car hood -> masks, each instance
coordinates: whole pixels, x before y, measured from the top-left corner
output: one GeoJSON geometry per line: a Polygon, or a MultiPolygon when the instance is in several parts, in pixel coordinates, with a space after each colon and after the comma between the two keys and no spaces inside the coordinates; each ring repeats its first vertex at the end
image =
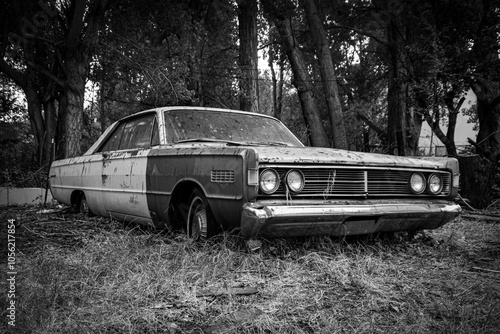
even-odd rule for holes
{"type": "Polygon", "coordinates": [[[405,157],[350,151],[336,149],[312,147],[252,147],[258,154],[259,163],[275,163],[280,164],[284,163],[319,164],[331,164],[369,166],[405,167],[418,168],[449,168],[450,158],[420,157],[405,157]]]}

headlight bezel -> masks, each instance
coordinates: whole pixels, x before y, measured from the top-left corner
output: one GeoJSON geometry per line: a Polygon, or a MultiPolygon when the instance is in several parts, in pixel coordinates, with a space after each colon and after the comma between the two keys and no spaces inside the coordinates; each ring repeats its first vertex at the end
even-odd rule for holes
{"type": "Polygon", "coordinates": [[[259,176],[259,190],[264,194],[269,195],[275,193],[279,187],[281,181],[278,173],[275,169],[271,168],[267,168],[263,170],[262,170],[259,176]],[[263,184],[264,178],[266,173],[270,173],[275,176],[275,182],[273,187],[272,188],[264,187],[263,184]]]}
{"type": "Polygon", "coordinates": [[[290,169],[287,173],[285,177],[285,181],[288,188],[288,189],[294,193],[299,193],[304,189],[305,183],[305,178],[303,172],[297,169],[290,169]],[[298,188],[292,187],[290,179],[292,174],[297,174],[300,180],[300,187],[298,188]]]}
{"type": "Polygon", "coordinates": [[[440,194],[443,188],[443,179],[440,175],[436,173],[433,173],[429,175],[427,179],[427,184],[426,188],[428,193],[432,195],[436,195],[440,194]],[[432,181],[434,179],[436,179],[436,177],[439,181],[439,187],[437,190],[433,190],[432,181]]]}
{"type": "Polygon", "coordinates": [[[416,172],[412,174],[409,181],[409,185],[410,189],[413,194],[421,194],[426,190],[427,186],[427,180],[424,175],[425,174],[418,172],[416,172]],[[421,189],[419,188],[415,188],[414,185],[416,183],[414,179],[415,178],[420,178],[419,184],[420,183],[422,184],[421,189]]]}

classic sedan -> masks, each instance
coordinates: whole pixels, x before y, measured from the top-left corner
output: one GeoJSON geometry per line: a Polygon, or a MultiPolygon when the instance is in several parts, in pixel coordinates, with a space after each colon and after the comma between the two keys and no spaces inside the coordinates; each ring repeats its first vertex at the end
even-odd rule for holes
{"type": "Polygon", "coordinates": [[[54,161],[50,170],[50,188],[54,198],[87,213],[166,228],[183,228],[193,240],[204,239],[223,230],[237,231],[244,239],[251,240],[262,236],[269,237],[319,235],[342,236],[377,232],[428,229],[438,228],[458,216],[461,209],[453,200],[458,195],[459,179],[458,161],[452,158],[410,158],[315,147],[305,147],[279,120],[266,115],[223,109],[188,107],[164,107],[136,113],[112,124],[83,156],[54,161]]]}

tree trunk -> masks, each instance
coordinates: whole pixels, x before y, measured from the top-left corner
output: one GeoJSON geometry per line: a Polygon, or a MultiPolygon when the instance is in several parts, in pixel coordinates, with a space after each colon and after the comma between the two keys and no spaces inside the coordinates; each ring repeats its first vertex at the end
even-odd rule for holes
{"type": "Polygon", "coordinates": [[[411,76],[410,73],[413,64],[408,55],[407,47],[414,44],[414,29],[412,23],[408,21],[411,16],[408,3],[400,0],[383,1],[388,11],[387,36],[387,41],[388,89],[388,129],[387,133],[388,141],[388,149],[390,154],[407,155],[416,155],[418,152],[418,143],[423,119],[420,113],[414,112],[409,106],[408,100],[410,99],[409,86],[411,76]]]}
{"type": "Polygon", "coordinates": [[[89,64],[98,35],[97,31],[101,21],[107,1],[100,1],[90,2],[83,0],[72,0],[56,7],[55,2],[48,6],[43,1],[39,2],[45,12],[50,9],[49,17],[57,16],[58,25],[50,28],[58,29],[50,39],[64,35],[63,39],[51,41],[51,45],[57,48],[58,53],[52,49],[46,50],[31,36],[23,36],[22,42],[24,61],[27,65],[25,72],[17,71],[9,66],[4,60],[0,58],[0,70],[10,76],[24,90],[28,103],[28,111],[38,150],[39,160],[43,165],[51,160],[53,140],[57,131],[57,156],[61,158],[79,155],[82,134],[84,91],[89,64]],[[53,86],[57,85],[62,91],[56,124],[54,93],[56,91],[47,85],[53,86]],[[42,103],[41,94],[50,95],[51,100],[42,103]],[[34,87],[45,81],[50,82],[45,85],[34,87]],[[48,54],[54,55],[51,60],[48,54]]]}
{"type": "Polygon", "coordinates": [[[455,143],[447,137],[442,130],[439,124],[440,122],[440,118],[435,116],[434,117],[430,115],[425,115],[425,119],[427,123],[431,129],[438,138],[445,146],[447,148],[447,152],[448,156],[456,157],[458,155],[456,149],[455,143]]]}
{"type": "Polygon", "coordinates": [[[281,120],[282,114],[283,95],[284,73],[284,62],[283,57],[280,56],[278,63],[279,77],[276,76],[276,71],[274,66],[275,60],[275,53],[272,44],[269,48],[269,53],[268,57],[269,59],[268,64],[270,69],[272,81],[272,90],[273,94],[272,98],[273,102],[273,116],[276,118],[281,120]]]}
{"type": "Polygon", "coordinates": [[[239,38],[240,36],[239,61],[239,66],[242,74],[240,80],[240,109],[253,112],[259,112],[258,83],[258,79],[257,30],[257,0],[238,0],[239,38]]]}
{"type": "Polygon", "coordinates": [[[83,119],[85,86],[93,50],[97,42],[99,28],[102,23],[99,16],[103,16],[107,1],[88,3],[84,0],[72,0],[69,15],[69,25],[65,35],[65,43],[60,46],[61,67],[64,73],[64,81],[62,85],[62,95],[59,105],[58,131],[60,129],[59,146],[55,154],[62,159],[81,155],[81,143],[83,136],[83,119]]]}
{"type": "Polygon", "coordinates": [[[406,103],[404,94],[406,90],[402,71],[403,67],[401,60],[401,52],[400,27],[397,21],[393,17],[387,29],[388,33],[389,70],[388,77],[388,128],[387,132],[388,142],[388,150],[389,154],[406,155],[407,143],[405,134],[406,124],[405,114],[406,108],[406,103]]]}
{"type": "Polygon", "coordinates": [[[304,121],[307,127],[308,134],[308,138],[313,146],[322,147],[329,147],[330,145],[326,132],[322,123],[314,97],[312,81],[301,51],[298,47],[299,43],[293,34],[290,15],[293,13],[290,9],[292,7],[289,2],[281,4],[285,8],[276,8],[277,4],[271,0],[262,1],[264,9],[271,18],[275,25],[281,38],[283,45],[291,66],[294,78],[293,83],[298,91],[299,98],[301,105],[304,121]]]}
{"type": "MultiPolygon", "coordinates": [[[[429,102],[430,99],[429,92],[423,89],[419,89],[418,86],[414,90],[415,100],[419,110],[431,130],[445,146],[447,150],[447,155],[451,157],[457,157],[458,154],[456,149],[455,140],[455,133],[457,117],[465,98],[461,98],[455,107],[454,100],[456,97],[456,92],[452,90],[446,93],[443,99],[448,110],[448,128],[446,134],[445,134],[440,125],[442,119],[440,98],[436,88],[433,94],[434,100],[431,106],[429,102]],[[427,111],[433,108],[433,115],[427,111]]],[[[437,79],[434,77],[434,84],[437,85],[437,79]]]]}
{"type": "Polygon", "coordinates": [[[479,124],[479,131],[477,137],[477,143],[483,150],[489,153],[489,158],[493,161],[500,161],[500,103],[497,101],[500,96],[500,90],[493,81],[488,82],[487,80],[478,77],[471,85],[471,87],[477,98],[477,109],[479,124]]]}
{"type": "Polygon", "coordinates": [[[357,113],[357,117],[365,123],[369,128],[375,131],[376,135],[380,141],[380,142],[384,144],[387,143],[387,133],[376,124],[367,117],[363,112],[358,110],[357,113]]]}
{"type": "MultiPolygon", "coordinates": [[[[423,117],[420,113],[416,113],[411,107],[405,114],[406,125],[406,129],[405,133],[407,138],[407,152],[406,150],[407,155],[419,155],[419,151],[418,146],[422,125],[423,121],[423,117]]],[[[405,94],[405,99],[410,95],[407,91],[405,94]]]]}
{"type": "Polygon", "coordinates": [[[488,1],[475,1],[477,12],[481,14],[481,19],[472,50],[475,57],[476,62],[474,66],[476,70],[470,84],[477,98],[477,111],[479,123],[479,132],[476,140],[481,149],[489,154],[488,158],[492,161],[496,162],[500,161],[500,81],[498,70],[500,63],[498,52],[498,13],[499,5],[494,1],[488,1]]]}
{"type": "Polygon", "coordinates": [[[291,20],[282,20],[275,23],[283,41],[287,55],[290,61],[294,77],[294,86],[297,88],[304,118],[308,129],[308,136],[311,140],[312,146],[321,147],[329,147],[330,143],[320,117],[319,112],[314,97],[312,81],[309,74],[308,70],[297,42],[293,34],[291,26],[291,20]]]}
{"type": "Polygon", "coordinates": [[[84,99],[85,86],[87,73],[87,62],[80,58],[75,59],[69,59],[64,65],[64,70],[67,77],[67,86],[63,91],[59,106],[59,112],[62,132],[60,132],[59,143],[57,154],[58,157],[63,158],[75,157],[81,154],[81,144],[83,132],[83,121],[84,99]]]}
{"type": "Polygon", "coordinates": [[[45,125],[44,148],[44,163],[51,163],[54,159],[54,150],[56,131],[57,131],[56,124],[57,123],[56,116],[56,111],[55,100],[52,96],[50,99],[44,103],[45,117],[45,125]]]}
{"type": "Polygon", "coordinates": [[[495,173],[496,171],[494,165],[488,160],[477,155],[472,156],[460,156],[458,157],[460,169],[460,193],[462,197],[470,201],[470,205],[477,209],[486,209],[490,204],[493,197],[493,188],[495,173]]]}
{"type": "Polygon", "coordinates": [[[194,36],[183,37],[189,42],[189,46],[185,49],[189,50],[186,54],[187,61],[188,67],[190,71],[190,80],[187,88],[195,92],[194,100],[197,101],[198,106],[205,106],[203,80],[203,67],[202,63],[204,55],[204,51],[206,40],[206,36],[201,36],[196,32],[194,36]]]}
{"type": "MultiPolygon", "coordinates": [[[[2,59],[0,59],[0,70],[13,80],[25,93],[27,104],[27,108],[31,129],[33,133],[37,152],[36,160],[39,166],[47,164],[50,160],[47,159],[47,147],[46,142],[49,141],[51,142],[54,134],[46,133],[46,126],[43,115],[43,108],[38,90],[33,83],[37,82],[37,77],[35,71],[29,66],[24,73],[13,68],[2,59]]],[[[46,118],[50,121],[53,117],[46,113],[46,118]]],[[[29,52],[32,48],[24,51],[29,52]]]]}
{"type": "Polygon", "coordinates": [[[329,42],[323,27],[321,16],[314,1],[315,0],[304,0],[303,2],[316,51],[320,67],[320,73],[322,80],[322,84],[328,108],[333,138],[333,147],[344,149],[348,148],[347,138],[345,128],[341,104],[336,80],[336,76],[333,62],[329,47],[329,42]]]}
{"type": "Polygon", "coordinates": [[[285,66],[285,62],[284,57],[280,56],[279,65],[279,75],[277,91],[277,111],[281,119],[281,117],[283,110],[283,90],[285,79],[284,80],[285,66]]]}
{"type": "MultiPolygon", "coordinates": [[[[453,105],[453,97],[448,95],[445,99],[445,102],[449,110],[449,121],[447,134],[444,133],[440,126],[441,116],[439,97],[437,89],[434,89],[434,101],[431,107],[429,106],[427,93],[423,91],[416,91],[417,101],[424,115],[425,120],[433,132],[446,147],[448,156],[456,157],[458,155],[456,149],[454,138],[457,114],[464,99],[463,98],[456,108],[453,105]],[[432,115],[426,110],[433,109],[433,113],[432,115]]],[[[453,94],[451,91],[449,94],[453,94]]]]}
{"type": "Polygon", "coordinates": [[[272,43],[269,47],[268,58],[268,65],[270,69],[271,76],[272,92],[272,101],[273,113],[272,113],[274,117],[280,119],[280,113],[278,109],[278,99],[277,92],[278,94],[277,84],[277,80],[276,73],[274,67],[275,56],[273,48],[273,47],[272,43]]]}
{"type": "Polygon", "coordinates": [[[446,137],[440,140],[445,144],[447,151],[448,156],[453,157],[457,157],[458,155],[455,142],[455,134],[457,119],[458,115],[463,104],[465,100],[465,97],[462,97],[459,101],[455,107],[454,102],[454,98],[455,96],[453,92],[449,92],[448,96],[446,96],[444,100],[446,105],[448,109],[448,127],[446,137]]]}
{"type": "Polygon", "coordinates": [[[24,89],[25,96],[28,103],[28,114],[30,118],[31,127],[34,135],[35,143],[37,147],[37,160],[40,167],[43,163],[44,151],[44,140],[45,126],[42,114],[42,106],[37,92],[35,88],[28,84],[24,89]]]}

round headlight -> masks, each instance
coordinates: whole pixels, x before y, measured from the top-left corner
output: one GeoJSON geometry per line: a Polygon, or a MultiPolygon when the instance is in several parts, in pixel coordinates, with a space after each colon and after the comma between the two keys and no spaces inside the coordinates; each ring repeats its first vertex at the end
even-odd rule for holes
{"type": "Polygon", "coordinates": [[[266,194],[272,194],[278,189],[280,181],[278,173],[273,169],[265,169],[265,170],[261,172],[259,182],[261,191],[266,194]]]}
{"type": "Polygon", "coordinates": [[[437,174],[431,174],[428,180],[428,190],[431,194],[436,195],[440,193],[443,187],[443,185],[442,178],[437,174]]]}
{"type": "Polygon", "coordinates": [[[420,173],[415,173],[411,176],[410,183],[410,187],[412,192],[416,194],[420,194],[425,190],[426,184],[424,176],[420,173]]]}
{"type": "Polygon", "coordinates": [[[297,170],[291,170],[287,173],[286,178],[286,182],[288,187],[291,191],[296,193],[301,191],[304,187],[304,177],[301,171],[297,170]]]}

